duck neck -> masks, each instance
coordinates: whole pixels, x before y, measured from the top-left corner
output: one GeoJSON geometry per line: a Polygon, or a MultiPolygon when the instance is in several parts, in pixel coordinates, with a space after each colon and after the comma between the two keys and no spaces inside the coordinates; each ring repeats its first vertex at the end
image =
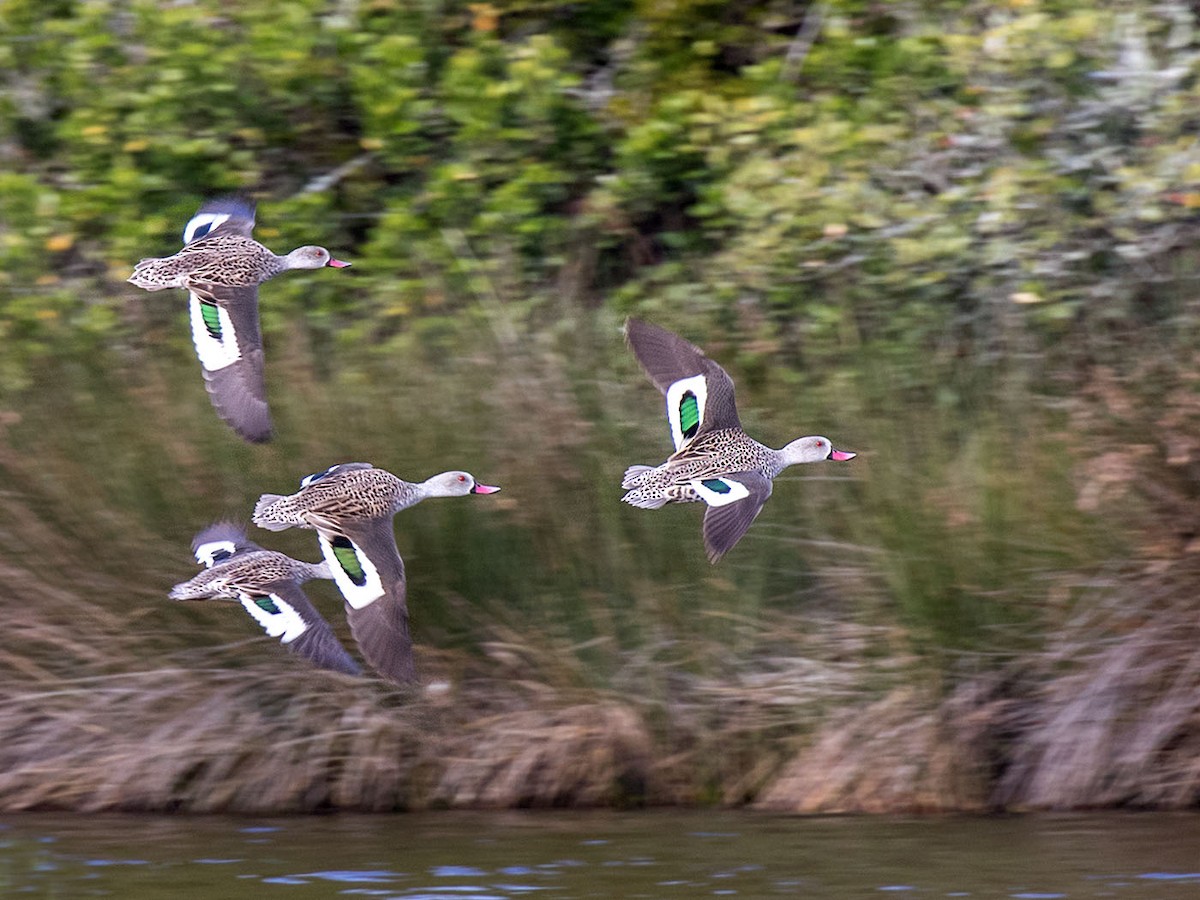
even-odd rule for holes
{"type": "Polygon", "coordinates": [[[778,450],[768,447],[766,448],[766,461],[764,467],[764,472],[769,478],[773,479],[779,475],[784,469],[791,465],[795,464],[797,460],[790,458],[787,452],[788,448],[786,445],[784,448],[778,450]]]}
{"type": "Polygon", "coordinates": [[[403,482],[398,497],[401,509],[432,497],[441,496],[434,486],[432,478],[419,483],[403,482]]]}

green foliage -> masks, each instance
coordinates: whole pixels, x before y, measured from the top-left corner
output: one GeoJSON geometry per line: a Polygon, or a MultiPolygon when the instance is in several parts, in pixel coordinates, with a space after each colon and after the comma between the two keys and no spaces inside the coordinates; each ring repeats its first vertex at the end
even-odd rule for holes
{"type": "Polygon", "coordinates": [[[262,0],[237,7],[214,3],[48,4],[4,0],[0,42],[5,72],[0,127],[14,153],[13,176],[31,180],[45,196],[15,241],[40,232],[70,251],[13,258],[7,285],[22,288],[49,274],[104,291],[138,256],[169,251],[181,222],[204,194],[242,189],[285,205],[264,207],[265,238],[313,240],[285,216],[304,203],[319,237],[360,260],[354,303],[332,295],[304,304],[311,316],[337,315],[375,339],[409,327],[409,320],[490,299],[546,298],[569,281],[573,298],[622,287],[623,303],[646,303],[672,290],[718,319],[733,301],[754,306],[813,350],[837,349],[827,329],[844,327],[846,307],[863,336],[925,354],[955,331],[974,345],[989,345],[1015,297],[1020,318],[1054,335],[1079,316],[1118,318],[1195,204],[1191,82],[1196,57],[1191,12],[1181,5],[1154,17],[1070,3],[889,5],[843,2],[821,5],[605,2],[578,7],[520,2],[445,7],[385,2],[336,7],[314,0],[262,0]]]}

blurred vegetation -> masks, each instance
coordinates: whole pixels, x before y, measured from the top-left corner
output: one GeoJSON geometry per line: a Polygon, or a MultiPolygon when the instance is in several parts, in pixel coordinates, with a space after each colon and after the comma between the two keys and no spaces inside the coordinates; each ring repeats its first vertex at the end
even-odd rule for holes
{"type": "MultiPolygon", "coordinates": [[[[978,765],[999,776],[1023,721],[1007,703],[1072,705],[1047,685],[1069,663],[1110,665],[1087,647],[1193,609],[1200,453],[1193,248],[1200,197],[1200,18],[1189,3],[1100,5],[1091,0],[929,3],[625,0],[422,4],[380,0],[121,0],[0,0],[0,482],[7,510],[0,560],[15,576],[0,605],[22,609],[0,661],[15,680],[106,676],[248,633],[239,617],[166,605],[165,589],[189,573],[188,538],[218,516],[245,518],[256,497],[339,460],[366,459],[413,478],[458,465],[506,488],[494,502],[428,504],[397,525],[412,580],[415,631],[434,674],[450,678],[488,659],[500,678],[538,684],[565,705],[581,690],[632,697],[656,751],[698,768],[664,774],[650,797],[733,802],[753,797],[820,712],[906,684],[932,687],[925,701],[888,702],[888,714],[935,703],[981,676],[999,750],[978,765]],[[695,509],[642,513],[619,505],[619,472],[666,455],[658,400],[620,345],[619,321],[641,314],[696,339],[737,378],[744,421],[769,444],[817,431],[862,454],[851,466],[790,473],[739,550],[715,570],[704,564],[695,509]],[[143,294],[122,283],[138,258],[173,253],[182,225],[204,197],[237,190],[260,200],[258,237],[277,251],[318,242],[355,261],[350,273],[283,276],[263,291],[268,379],[280,437],[267,449],[240,446],[206,406],[178,296],[143,294]],[[815,680],[795,649],[806,631],[826,638],[829,672],[815,680]],[[70,635],[79,620],[96,630],[93,646],[70,635]],[[1129,598],[1141,618],[1103,616],[1129,598]]],[[[1027,750],[1004,802],[1059,803],[1027,750]]],[[[1180,702],[1161,716],[1161,751],[1199,711],[1180,702]]],[[[286,533],[271,545],[311,559],[307,536],[286,533]]],[[[474,697],[480,711],[527,702],[474,697]]],[[[1119,663],[1144,689],[1140,657],[1119,663]]]]}

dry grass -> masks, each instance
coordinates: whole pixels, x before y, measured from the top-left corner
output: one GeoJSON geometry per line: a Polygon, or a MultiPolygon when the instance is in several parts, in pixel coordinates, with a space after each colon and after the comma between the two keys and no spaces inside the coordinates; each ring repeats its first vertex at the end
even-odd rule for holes
{"type": "MultiPolygon", "coordinates": [[[[170,665],[148,669],[136,659],[159,655],[128,640],[127,655],[114,663],[114,643],[77,641],[67,626],[41,620],[30,610],[26,636],[37,633],[37,647],[59,655],[55,668],[4,666],[0,707],[0,809],[147,810],[261,813],[345,809],[375,811],[455,807],[543,807],[746,802],[770,780],[797,735],[822,719],[825,709],[863,695],[866,669],[844,651],[872,639],[843,624],[777,620],[759,628],[760,651],[754,663],[726,669],[703,660],[720,656],[724,647],[693,648],[688,664],[667,666],[654,653],[630,654],[608,691],[580,687],[574,653],[545,635],[498,634],[481,657],[460,651],[424,651],[421,661],[426,686],[411,690],[309,669],[264,639],[207,650],[175,650],[164,654],[170,665]],[[104,667],[92,659],[101,643],[111,656],[104,667]],[[812,656],[780,653],[791,642],[812,656]],[[97,672],[76,678],[58,674],[70,670],[97,672]]],[[[6,662],[25,659],[9,640],[3,640],[6,662]]],[[[76,612],[88,604],[76,596],[76,612]]]]}
{"type": "Polygon", "coordinates": [[[1089,609],[1064,629],[1040,663],[1041,686],[1024,712],[1025,722],[1005,775],[997,786],[996,801],[1018,808],[1057,808],[1126,806],[1173,809],[1195,806],[1200,800],[1200,613],[1194,587],[1200,575],[1194,562],[1184,561],[1167,572],[1154,572],[1112,591],[1109,605],[1089,609]]]}
{"type": "Polygon", "coordinates": [[[997,679],[966,683],[945,700],[932,691],[912,686],[898,688],[883,699],[833,717],[810,745],[797,755],[755,804],[761,809],[806,813],[853,813],[982,811],[990,809],[994,760],[1002,726],[1012,714],[1012,704],[1002,696],[997,679]]]}

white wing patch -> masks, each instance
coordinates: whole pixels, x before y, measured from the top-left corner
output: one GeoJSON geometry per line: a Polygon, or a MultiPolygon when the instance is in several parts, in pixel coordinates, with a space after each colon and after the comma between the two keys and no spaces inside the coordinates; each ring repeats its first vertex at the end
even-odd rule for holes
{"type": "Polygon", "coordinates": [[[314,473],[304,477],[300,483],[301,489],[331,473],[342,464],[336,464],[321,472],[314,473]]]}
{"type": "Polygon", "coordinates": [[[702,500],[710,506],[724,506],[741,500],[749,496],[749,490],[741,483],[729,477],[722,478],[694,479],[690,483],[702,500]]]}
{"type": "Polygon", "coordinates": [[[185,245],[208,234],[217,228],[231,217],[231,213],[203,213],[195,216],[186,224],[183,234],[183,241],[185,245]]]}
{"type": "Polygon", "coordinates": [[[209,542],[198,546],[195,550],[195,559],[207,568],[211,568],[218,562],[227,558],[236,552],[236,547],[234,543],[226,540],[209,542]]]}
{"type": "Polygon", "coordinates": [[[347,602],[355,609],[362,609],[383,595],[385,591],[378,570],[356,544],[351,542],[357,562],[361,567],[365,580],[363,584],[355,584],[338,558],[331,542],[323,533],[318,532],[319,543],[335,582],[347,602]]]}
{"type": "Polygon", "coordinates": [[[261,607],[251,598],[245,594],[241,594],[239,598],[244,608],[264,629],[268,636],[281,638],[281,642],[286,644],[296,639],[308,629],[303,619],[293,606],[276,594],[270,594],[269,598],[279,611],[273,613],[261,607]]]}
{"type": "Polygon", "coordinates": [[[707,398],[707,378],[702,374],[678,380],[670,385],[666,393],[666,408],[674,445],[677,451],[690,438],[685,436],[680,414],[681,404],[688,393],[695,395],[697,406],[697,417],[693,427],[703,422],[707,398]]]}
{"type": "Polygon", "coordinates": [[[221,336],[215,338],[209,330],[202,312],[202,302],[195,293],[189,293],[190,301],[190,316],[193,340],[197,354],[203,367],[209,371],[217,371],[237,362],[241,357],[232,321],[226,310],[218,304],[216,309],[221,336]]]}

